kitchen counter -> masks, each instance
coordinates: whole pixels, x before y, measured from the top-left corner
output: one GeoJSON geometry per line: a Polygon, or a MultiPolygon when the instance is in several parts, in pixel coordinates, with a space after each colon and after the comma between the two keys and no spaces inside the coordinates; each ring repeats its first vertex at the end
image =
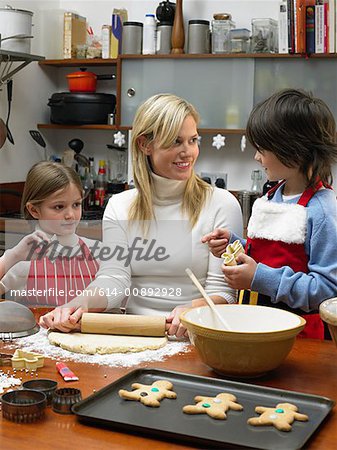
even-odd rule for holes
{"type": "MultiPolygon", "coordinates": [[[[48,408],[45,419],[33,424],[17,424],[0,418],[0,436],[1,448],[8,450],[54,449],[63,450],[83,448],[94,450],[117,449],[154,448],[158,450],[174,450],[192,448],[172,441],[166,442],[139,435],[134,435],[83,425],[72,415],[59,415],[48,408]]],[[[261,378],[248,381],[253,384],[325,396],[337,400],[337,350],[331,341],[297,340],[291,353],[281,367],[272,373],[261,378]]],[[[39,369],[39,378],[51,378],[57,380],[60,387],[70,386],[81,389],[84,398],[127,373],[132,369],[110,367],[67,361],[67,365],[80,377],[79,382],[65,383],[55,371],[55,361],[46,359],[44,368],[39,369]]],[[[214,372],[201,362],[193,347],[188,353],[174,355],[163,361],[143,364],[139,367],[154,368],[177,371],[197,375],[219,378],[214,372]]],[[[306,448],[313,450],[336,450],[337,440],[337,415],[335,407],[329,416],[310,440],[306,448]]],[[[30,375],[24,373],[23,380],[31,379],[30,375]]],[[[0,343],[0,352],[5,350],[5,345],[0,343]]]]}

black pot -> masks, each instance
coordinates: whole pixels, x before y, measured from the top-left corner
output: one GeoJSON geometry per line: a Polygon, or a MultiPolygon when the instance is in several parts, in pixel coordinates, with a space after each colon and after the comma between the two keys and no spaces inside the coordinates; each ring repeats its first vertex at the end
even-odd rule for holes
{"type": "Polygon", "coordinates": [[[116,102],[116,96],[112,94],[96,93],[77,93],[63,92],[61,93],[54,93],[49,100],[48,104],[51,108],[50,122],[56,124],[75,124],[79,125],[92,124],[108,124],[108,114],[114,113],[116,102]]]}

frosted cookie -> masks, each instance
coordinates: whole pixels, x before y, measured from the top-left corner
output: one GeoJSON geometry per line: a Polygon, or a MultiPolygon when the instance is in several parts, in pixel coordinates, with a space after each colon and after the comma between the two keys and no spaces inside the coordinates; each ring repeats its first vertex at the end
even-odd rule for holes
{"type": "Polygon", "coordinates": [[[139,401],[147,406],[156,407],[160,407],[160,401],[165,398],[174,399],[178,396],[176,393],[172,391],[173,385],[171,382],[163,380],[158,380],[150,385],[146,385],[138,383],[133,383],[131,386],[134,390],[130,392],[122,389],[118,391],[120,397],[129,400],[139,401]]]}
{"type": "Polygon", "coordinates": [[[226,412],[229,410],[234,410],[239,411],[243,410],[243,406],[237,403],[236,402],[236,398],[233,394],[221,393],[214,397],[197,396],[193,399],[198,403],[194,405],[187,405],[183,407],[183,412],[187,414],[207,414],[211,417],[215,419],[226,419],[226,412]]]}
{"type": "Polygon", "coordinates": [[[240,241],[241,240],[235,240],[233,243],[228,245],[225,252],[220,257],[224,259],[224,264],[227,265],[237,265],[236,260],[237,256],[241,253],[244,253],[244,249],[240,241]]]}
{"type": "Polygon", "coordinates": [[[288,403],[280,403],[276,405],[276,408],[270,408],[259,406],[255,407],[255,412],[262,414],[258,417],[250,418],[247,423],[254,426],[259,426],[270,425],[276,428],[281,431],[291,431],[292,427],[291,425],[295,420],[302,421],[308,421],[308,416],[303,414],[297,413],[298,409],[295,405],[288,403]]]}

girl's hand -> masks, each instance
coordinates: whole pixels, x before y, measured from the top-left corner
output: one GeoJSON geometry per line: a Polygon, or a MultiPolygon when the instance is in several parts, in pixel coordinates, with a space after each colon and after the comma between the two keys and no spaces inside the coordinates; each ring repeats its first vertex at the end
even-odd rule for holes
{"type": "Polygon", "coordinates": [[[172,312],[169,315],[166,320],[166,331],[169,336],[174,336],[174,335],[178,338],[184,337],[188,337],[187,331],[185,327],[181,323],[179,318],[182,313],[188,309],[190,309],[192,305],[182,305],[174,308],[172,312]]]}
{"type": "Polygon", "coordinates": [[[40,317],[39,324],[42,327],[48,329],[53,329],[58,330],[63,332],[78,331],[81,329],[80,320],[84,312],[87,312],[87,309],[82,306],[78,307],[71,307],[63,306],[57,308],[43,316],[40,317]]]}
{"type": "Polygon", "coordinates": [[[226,266],[223,264],[221,268],[227,282],[230,287],[234,289],[250,289],[255,273],[257,265],[254,259],[243,253],[237,256],[237,262],[242,264],[234,266],[226,266]]]}
{"type": "Polygon", "coordinates": [[[213,255],[217,257],[221,257],[221,255],[226,249],[229,242],[231,232],[227,229],[217,229],[213,230],[212,232],[205,235],[201,238],[201,243],[207,243],[209,248],[213,255]]]}

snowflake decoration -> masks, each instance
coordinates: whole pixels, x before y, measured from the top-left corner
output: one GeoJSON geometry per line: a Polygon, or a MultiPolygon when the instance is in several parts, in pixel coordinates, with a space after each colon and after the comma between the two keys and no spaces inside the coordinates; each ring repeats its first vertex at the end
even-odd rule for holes
{"type": "Polygon", "coordinates": [[[241,139],[241,151],[244,152],[246,148],[246,138],[244,134],[241,139]]]}
{"type": "Polygon", "coordinates": [[[119,131],[113,135],[114,137],[114,144],[120,146],[118,147],[122,147],[126,142],[126,140],[124,134],[119,131]]]}
{"type": "Polygon", "coordinates": [[[217,148],[217,150],[225,146],[225,141],[226,137],[220,134],[217,134],[217,135],[213,137],[213,141],[212,146],[217,148]]]}

